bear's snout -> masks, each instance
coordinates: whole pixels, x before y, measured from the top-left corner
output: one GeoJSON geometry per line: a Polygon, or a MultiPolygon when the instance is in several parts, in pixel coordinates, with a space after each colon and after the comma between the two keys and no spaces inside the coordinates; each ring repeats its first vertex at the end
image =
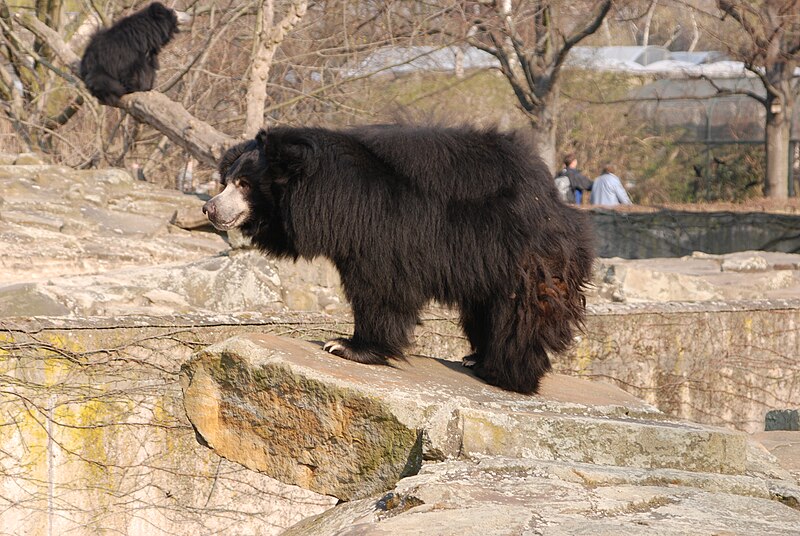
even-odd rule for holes
{"type": "Polygon", "coordinates": [[[245,222],[250,214],[250,207],[248,202],[240,190],[233,184],[228,184],[225,189],[221,193],[207,201],[202,208],[203,213],[207,216],[209,221],[219,230],[228,230],[238,226],[245,222]]]}

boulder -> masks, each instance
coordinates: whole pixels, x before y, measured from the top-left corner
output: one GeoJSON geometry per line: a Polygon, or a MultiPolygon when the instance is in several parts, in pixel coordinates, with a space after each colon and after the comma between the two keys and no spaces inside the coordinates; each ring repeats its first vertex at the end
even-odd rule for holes
{"type": "Polygon", "coordinates": [[[500,457],[468,461],[454,461],[425,465],[418,475],[403,480],[390,492],[382,496],[340,505],[322,514],[303,521],[286,531],[282,536],[382,536],[406,534],[424,534],[432,536],[478,536],[544,534],[555,536],[683,536],[688,534],[707,536],[746,534],[778,536],[795,536],[800,522],[800,510],[794,507],[800,489],[754,478],[695,474],[671,469],[648,470],[559,462],[544,462],[500,457]]]}
{"type": "Polygon", "coordinates": [[[800,297],[800,255],[787,253],[748,251],[723,255],[711,255],[699,252],[680,258],[660,258],[632,260],[617,258],[599,259],[595,268],[595,294],[589,297],[589,302],[608,301],[636,303],[647,302],[691,302],[771,298],[778,299],[800,297]]]}
{"type": "Polygon", "coordinates": [[[753,435],[753,439],[761,445],[773,456],[781,467],[800,479],[800,431],[766,431],[753,435]]]}
{"type": "Polygon", "coordinates": [[[768,411],[765,418],[765,431],[777,431],[781,430],[788,431],[800,431],[800,409],[781,409],[768,411]]]}
{"type": "Polygon", "coordinates": [[[613,386],[559,375],[546,376],[539,396],[519,395],[487,385],[458,363],[414,356],[394,367],[364,366],[324,353],[316,344],[265,334],[240,335],[207,348],[182,367],[181,379],[187,415],[204,441],[222,456],[282,481],[350,501],[390,489],[400,478],[418,472],[423,460],[439,460],[487,455],[653,469],[670,468],[707,473],[742,474],[749,468],[745,434],[669,419],[664,414],[613,386]]]}

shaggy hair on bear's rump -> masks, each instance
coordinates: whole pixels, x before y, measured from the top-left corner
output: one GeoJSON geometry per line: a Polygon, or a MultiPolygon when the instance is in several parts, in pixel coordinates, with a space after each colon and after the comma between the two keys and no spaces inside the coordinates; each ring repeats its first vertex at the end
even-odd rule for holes
{"type": "Polygon", "coordinates": [[[151,90],[154,84],[160,50],[172,39],[178,28],[177,13],[156,1],[144,9],[120,20],[109,28],[99,30],[91,39],[81,60],[80,75],[90,92],[103,104],[116,104],[123,95],[134,92],[151,90]]]}
{"type": "Polygon", "coordinates": [[[386,125],[337,131],[318,128],[274,128],[228,150],[218,166],[223,183],[234,181],[246,192],[250,215],[240,227],[264,252],[279,256],[331,259],[337,268],[356,321],[353,337],[332,346],[331,352],[365,363],[387,363],[387,358],[402,358],[422,309],[431,299],[459,308],[462,327],[474,350],[475,372],[491,384],[522,393],[535,393],[543,375],[551,368],[547,352],[562,352],[572,341],[574,328],[582,323],[585,299],[582,291],[590,276],[592,257],[587,216],[561,202],[548,169],[521,135],[490,130],[386,125]]]}

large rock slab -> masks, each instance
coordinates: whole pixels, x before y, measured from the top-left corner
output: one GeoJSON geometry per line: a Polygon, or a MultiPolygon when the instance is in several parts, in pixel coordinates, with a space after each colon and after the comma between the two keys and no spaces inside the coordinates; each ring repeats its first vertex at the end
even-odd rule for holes
{"type": "Polygon", "coordinates": [[[601,259],[597,262],[595,274],[596,296],[589,297],[591,302],[606,299],[631,303],[652,302],[698,302],[718,300],[783,299],[800,297],[800,255],[787,253],[756,251],[744,251],[725,255],[711,255],[700,252],[678,258],[663,258],[631,260],[618,258],[601,259]]]}
{"type": "MultiPolygon", "coordinates": [[[[9,359],[0,359],[0,377],[14,392],[0,398],[0,422],[14,422],[14,426],[0,427],[2,447],[0,483],[4,505],[0,510],[0,525],[7,533],[43,536],[50,534],[93,535],[109,531],[120,534],[222,534],[275,535],[300,518],[322,512],[334,505],[337,500],[284,484],[219,457],[213,451],[198,444],[185,412],[184,399],[178,380],[179,367],[201,347],[244,333],[264,331],[319,339],[351,331],[352,326],[323,315],[300,314],[273,316],[243,314],[179,315],[164,317],[139,316],[78,318],[68,317],[3,319],[0,353],[9,352],[9,359]],[[45,414],[30,408],[54,409],[53,420],[43,420],[45,414]]],[[[707,492],[719,482],[742,482],[741,488],[771,489],[790,500],[791,493],[767,487],[772,480],[787,479],[764,450],[747,447],[747,477],[708,473],[681,473],[681,482],[703,479],[707,492]]],[[[580,382],[562,382],[555,376],[556,394],[577,403],[572,410],[580,411],[580,404],[626,405],[630,397],[608,400],[580,382]]],[[[448,324],[442,320],[427,326],[419,352],[430,354],[443,345],[432,338],[447,329],[448,324]]],[[[526,460],[533,467],[563,464],[563,474],[587,475],[587,464],[556,461],[526,460]]],[[[640,478],[631,485],[652,485],[656,475],[675,474],[673,469],[635,469],[640,478]]],[[[784,464],[783,453],[797,452],[797,442],[785,441],[772,433],[775,456],[784,464]]],[[[465,381],[494,392],[453,365],[464,393],[476,393],[465,381]]],[[[599,483],[598,470],[614,474],[627,469],[595,465],[587,486],[599,483]]],[[[379,382],[393,371],[377,367],[374,379],[379,382]]],[[[342,360],[323,354],[313,360],[337,363],[342,360]]],[[[430,374],[440,374],[441,368],[436,360],[431,365],[430,374]]],[[[719,504],[726,504],[728,491],[716,496],[719,504]]],[[[365,372],[376,368],[343,363],[365,372]]],[[[677,479],[657,477],[675,487],[677,479]]],[[[376,497],[366,508],[375,512],[376,497]]],[[[411,364],[422,375],[429,373],[411,364]]],[[[430,469],[423,463],[422,476],[430,469]]]]}
{"type": "Polygon", "coordinates": [[[418,471],[422,458],[431,460],[488,455],[645,468],[678,468],[700,472],[741,474],[747,469],[746,435],[668,419],[656,409],[610,385],[551,374],[544,380],[540,396],[519,395],[488,386],[457,363],[414,357],[392,368],[360,365],[323,353],[316,344],[264,334],[242,335],[204,349],[182,368],[181,378],[187,415],[201,436],[219,454],[288,483],[304,486],[311,490],[349,500],[360,498],[390,487],[400,478],[418,471]]]}
{"type": "Polygon", "coordinates": [[[800,431],[767,431],[752,435],[753,439],[761,445],[773,455],[782,468],[788,471],[800,480],[800,431]]]}
{"type": "Polygon", "coordinates": [[[0,264],[0,316],[62,315],[87,316],[155,315],[220,312],[300,310],[334,312],[346,309],[336,270],[327,262],[310,263],[273,260],[253,251],[235,251],[228,255],[231,238],[212,231],[201,209],[204,199],[133,179],[124,169],[76,170],[61,166],[37,165],[3,165],[0,158],[0,264]]]}
{"type": "Polygon", "coordinates": [[[33,281],[47,277],[101,272],[126,266],[140,266],[202,258],[227,248],[224,238],[215,233],[186,231],[171,224],[177,212],[201,214],[202,199],[133,179],[126,171],[117,169],[95,170],[76,170],[61,166],[32,165],[0,165],[0,251],[0,285],[33,281]]]}
{"type": "Polygon", "coordinates": [[[384,536],[406,534],[425,534],[431,536],[589,535],[626,536],[744,535],[795,536],[800,526],[800,510],[791,506],[800,496],[800,488],[783,483],[747,477],[690,473],[669,469],[653,470],[603,467],[565,462],[546,462],[501,458],[490,458],[477,461],[455,461],[426,465],[419,475],[402,480],[391,492],[383,496],[344,504],[290,528],[283,536],[384,536]]]}
{"type": "Polygon", "coordinates": [[[187,262],[128,268],[95,274],[77,275],[24,284],[0,286],[0,300],[7,295],[17,298],[0,305],[0,316],[57,315],[94,316],[161,315],[197,313],[262,312],[282,312],[288,310],[337,312],[345,309],[347,305],[338,286],[338,276],[333,266],[327,263],[276,261],[252,250],[243,250],[187,262]]]}

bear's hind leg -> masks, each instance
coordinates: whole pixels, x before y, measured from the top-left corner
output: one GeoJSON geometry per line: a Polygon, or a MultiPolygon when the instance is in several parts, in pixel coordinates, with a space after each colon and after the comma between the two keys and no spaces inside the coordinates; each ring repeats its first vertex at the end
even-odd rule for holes
{"type": "Polygon", "coordinates": [[[488,383],[508,390],[526,394],[536,393],[541,379],[551,368],[547,351],[537,336],[535,317],[524,307],[519,296],[509,299],[498,299],[487,312],[487,345],[481,360],[477,362],[473,368],[476,375],[488,383]]]}
{"type": "Polygon", "coordinates": [[[461,306],[461,324],[464,332],[470,342],[473,353],[462,358],[462,366],[472,368],[481,363],[485,355],[490,329],[489,324],[490,320],[483,307],[469,304],[461,306]]]}
{"type": "Polygon", "coordinates": [[[410,337],[417,322],[419,308],[411,308],[401,311],[393,310],[370,303],[353,303],[353,311],[355,323],[353,338],[340,338],[329,341],[324,345],[324,350],[349,360],[366,364],[374,364],[389,365],[389,359],[402,359],[404,351],[410,344],[410,337]]]}
{"type": "Polygon", "coordinates": [[[154,85],[156,75],[157,63],[155,58],[151,52],[147,52],[147,57],[139,58],[129,67],[126,74],[122,80],[126,88],[126,93],[145,91],[151,91],[154,85]]]}

